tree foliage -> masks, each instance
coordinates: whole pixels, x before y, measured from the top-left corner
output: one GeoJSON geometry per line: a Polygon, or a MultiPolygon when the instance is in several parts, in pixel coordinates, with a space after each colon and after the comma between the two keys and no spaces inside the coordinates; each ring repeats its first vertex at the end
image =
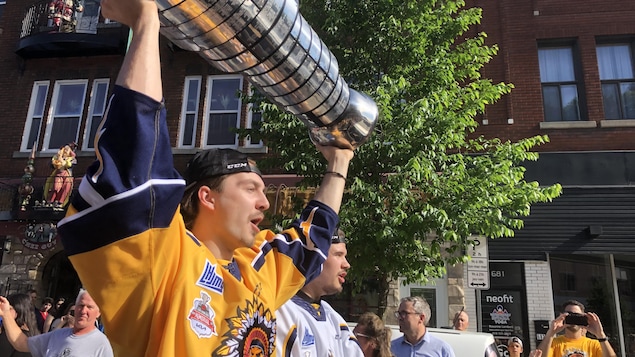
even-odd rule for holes
{"type": "MultiPolygon", "coordinates": [[[[506,83],[495,83],[481,76],[480,70],[497,53],[497,47],[485,45],[486,33],[467,36],[468,29],[481,21],[480,8],[465,8],[464,1],[420,0],[301,0],[301,12],[338,59],[341,74],[354,89],[367,93],[377,102],[381,119],[369,140],[357,150],[349,171],[348,187],[341,212],[342,226],[350,238],[348,247],[353,278],[377,277],[383,280],[404,276],[408,282],[423,281],[444,275],[446,265],[466,261],[464,253],[473,242],[471,235],[482,235],[493,238],[510,237],[523,226],[522,218],[530,213],[530,204],[549,201],[560,194],[560,185],[542,187],[536,182],[525,182],[522,161],[538,159],[532,148],[547,141],[547,136],[536,136],[516,142],[503,142],[496,138],[476,137],[473,133],[477,125],[475,118],[514,86],[506,83]]],[[[318,185],[325,163],[310,142],[305,126],[291,115],[280,112],[275,106],[263,104],[265,121],[260,132],[274,156],[259,163],[266,167],[279,167],[306,177],[304,185],[318,185]]]]}

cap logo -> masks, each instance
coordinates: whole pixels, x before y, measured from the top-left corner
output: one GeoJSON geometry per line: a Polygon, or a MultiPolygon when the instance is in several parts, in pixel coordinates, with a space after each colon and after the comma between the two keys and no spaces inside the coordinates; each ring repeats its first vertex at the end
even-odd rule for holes
{"type": "Polygon", "coordinates": [[[242,162],[244,163],[229,164],[225,167],[230,170],[233,169],[243,168],[248,166],[248,163],[246,163],[242,162]]]}

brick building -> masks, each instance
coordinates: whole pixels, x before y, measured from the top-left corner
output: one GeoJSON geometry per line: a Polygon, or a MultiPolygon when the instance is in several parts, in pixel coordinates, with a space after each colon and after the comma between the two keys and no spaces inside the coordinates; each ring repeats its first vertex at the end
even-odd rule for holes
{"type": "MultiPolygon", "coordinates": [[[[99,0],[82,0],[81,13],[76,7],[73,18],[58,20],[51,14],[48,1],[0,0],[0,86],[3,94],[0,99],[0,110],[3,129],[0,133],[0,252],[0,295],[35,288],[42,295],[73,297],[80,284],[56,237],[56,224],[64,215],[64,202],[57,204],[51,200],[49,175],[53,173],[52,160],[62,146],[76,142],[75,159],[71,175],[64,182],[76,184],[95,157],[94,140],[105,106],[107,96],[113,85],[126,50],[129,33],[127,28],[100,16],[99,0]]],[[[248,91],[247,81],[240,75],[220,73],[195,53],[183,51],[162,37],[161,49],[164,92],[177,169],[183,170],[188,159],[202,147],[225,147],[238,148],[256,158],[267,151],[260,141],[240,140],[231,128],[249,126],[260,118],[235,96],[238,90],[248,91]]],[[[267,175],[267,184],[277,185],[281,182],[279,176],[267,175]]],[[[285,194],[278,190],[271,195],[285,194]]]]}
{"type": "Polygon", "coordinates": [[[621,356],[635,356],[635,189],[635,32],[635,2],[556,0],[492,1],[470,0],[466,5],[483,8],[482,23],[470,31],[487,33],[487,44],[498,44],[499,52],[483,71],[483,76],[497,82],[514,83],[515,89],[487,109],[475,134],[515,141],[535,135],[548,135],[551,142],[535,149],[541,153],[539,161],[527,163],[526,179],[543,185],[562,184],[564,193],[551,203],[534,205],[523,229],[516,232],[515,238],[488,239],[489,285],[487,291],[471,288],[469,267],[463,266],[449,267],[447,277],[429,286],[410,285],[397,288],[400,296],[423,294],[432,304],[438,326],[446,326],[444,322],[464,306],[470,317],[470,330],[491,332],[501,341],[500,350],[506,350],[506,339],[513,335],[521,337],[526,345],[536,348],[550,321],[561,312],[561,303],[576,298],[598,314],[616,352],[621,356]]]}
{"type": "Polygon", "coordinates": [[[564,193],[551,203],[534,205],[523,229],[516,232],[514,239],[488,239],[489,287],[486,291],[471,288],[469,269],[465,266],[449,267],[447,277],[429,286],[408,285],[397,288],[400,296],[420,294],[431,301],[438,326],[447,326],[444,321],[464,306],[470,317],[470,330],[492,332],[501,342],[499,349],[504,352],[507,338],[513,335],[519,336],[532,348],[536,347],[551,320],[561,312],[561,303],[575,298],[599,315],[612,344],[619,356],[635,356],[635,189],[635,32],[635,3],[615,1],[530,0],[520,1],[504,0],[492,1],[470,0],[466,5],[483,8],[482,23],[470,31],[487,33],[487,44],[498,44],[499,52],[483,71],[483,76],[497,82],[514,83],[514,90],[487,109],[475,134],[515,141],[535,135],[548,135],[551,142],[535,149],[541,153],[539,161],[527,163],[526,179],[543,185],[562,184],[564,193]]]}
{"type": "Polygon", "coordinates": [[[535,135],[548,135],[551,142],[536,149],[542,153],[538,162],[527,164],[526,179],[547,185],[559,182],[563,187],[563,195],[551,203],[535,205],[522,230],[512,239],[489,240],[490,290],[476,292],[466,286],[465,297],[473,318],[479,322],[478,329],[503,337],[512,334],[519,335],[535,347],[546,322],[561,312],[560,304],[569,299],[577,299],[599,315],[617,353],[621,356],[635,356],[635,298],[633,294],[635,283],[635,139],[635,2],[607,1],[538,0],[526,1],[474,1],[467,4],[483,8],[483,19],[476,31],[486,31],[489,44],[499,44],[499,53],[484,70],[484,77],[514,83],[515,89],[487,110],[476,133],[491,137],[514,140],[535,135]],[[500,303],[506,312],[515,311],[523,317],[495,327],[491,317],[493,311],[486,298],[505,295],[518,297],[513,303],[500,303]]]}
{"type": "MultiPolygon", "coordinates": [[[[634,277],[635,265],[635,127],[635,2],[589,0],[582,2],[570,0],[504,0],[492,1],[470,0],[467,5],[483,8],[483,22],[472,31],[486,31],[489,44],[498,44],[500,51],[483,72],[485,78],[513,83],[516,88],[483,115],[477,134],[511,140],[547,133],[552,142],[536,149],[542,153],[539,162],[527,164],[527,178],[545,185],[559,182],[564,186],[563,195],[552,203],[534,206],[524,228],[512,239],[489,240],[490,277],[490,290],[479,291],[469,288],[466,267],[454,267],[436,287],[396,287],[402,296],[420,292],[435,301],[437,325],[444,326],[458,306],[465,305],[472,321],[471,330],[491,331],[502,338],[516,333],[535,346],[545,320],[552,319],[562,301],[575,297],[599,313],[613,345],[620,356],[635,356],[634,277]],[[490,315],[500,306],[510,317],[503,328],[493,329],[490,315]]],[[[60,296],[74,294],[79,283],[55,238],[55,224],[63,215],[63,211],[42,202],[47,200],[46,179],[51,173],[51,160],[61,145],[77,142],[74,176],[79,178],[94,157],[93,138],[103,111],[106,93],[111,89],[126,47],[128,30],[99,16],[98,0],[83,0],[83,10],[73,22],[56,26],[55,19],[48,17],[48,1],[0,0],[0,109],[3,128],[0,132],[0,294],[34,287],[44,295],[60,296]],[[23,211],[19,186],[30,180],[34,189],[23,211]],[[32,179],[24,170],[34,151],[32,179]]],[[[218,146],[233,147],[255,154],[267,152],[261,143],[238,139],[228,131],[230,127],[246,127],[259,118],[237,99],[216,107],[214,100],[248,87],[242,76],[219,73],[196,54],[185,52],[163,39],[161,43],[165,95],[177,169],[182,169],[190,155],[202,147],[218,146]],[[212,123],[227,131],[227,135],[208,136],[212,123]]]]}

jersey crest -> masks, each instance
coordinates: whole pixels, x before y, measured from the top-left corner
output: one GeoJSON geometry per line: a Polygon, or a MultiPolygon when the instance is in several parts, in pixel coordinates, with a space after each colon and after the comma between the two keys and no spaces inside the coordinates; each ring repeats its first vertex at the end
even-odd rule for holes
{"type": "Polygon", "coordinates": [[[273,355],[275,340],[275,319],[271,311],[267,308],[254,296],[252,301],[245,301],[246,304],[244,308],[238,307],[235,316],[225,319],[229,330],[223,335],[221,345],[213,352],[212,356],[225,357],[265,357],[273,355]]]}
{"type": "Polygon", "coordinates": [[[205,291],[200,291],[201,299],[194,299],[193,306],[188,315],[188,319],[190,322],[190,327],[196,334],[200,338],[210,338],[212,335],[217,336],[216,327],[214,321],[215,313],[210,304],[211,298],[205,291]]]}
{"type": "Polygon", "coordinates": [[[217,293],[222,294],[224,289],[224,282],[222,276],[218,273],[216,264],[211,264],[207,259],[205,265],[205,266],[201,275],[197,281],[196,285],[213,291],[217,293]]]}
{"type": "Polygon", "coordinates": [[[308,328],[306,329],[303,337],[301,343],[303,347],[315,345],[315,336],[311,334],[308,328]]]}

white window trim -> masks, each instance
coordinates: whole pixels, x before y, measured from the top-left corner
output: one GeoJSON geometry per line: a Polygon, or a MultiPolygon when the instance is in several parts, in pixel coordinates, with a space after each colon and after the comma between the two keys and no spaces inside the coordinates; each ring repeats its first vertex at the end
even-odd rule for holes
{"type": "Polygon", "coordinates": [[[85,121],[85,125],[83,138],[82,143],[82,150],[90,151],[94,151],[96,149],[88,147],[90,134],[91,131],[92,119],[94,115],[96,97],[95,96],[96,89],[99,84],[106,84],[106,98],[104,98],[105,105],[103,114],[101,112],[102,119],[105,114],[105,110],[107,109],[108,96],[110,84],[110,78],[104,78],[102,79],[95,79],[92,84],[91,92],[90,97],[90,103],[88,108],[88,112],[85,118],[81,118],[80,125],[81,127],[81,121],[85,121]]]}
{"type": "MultiPolygon", "coordinates": [[[[239,79],[239,87],[241,91],[243,87],[243,75],[211,75],[207,77],[206,90],[206,96],[204,109],[203,128],[203,132],[201,136],[201,140],[200,147],[205,149],[210,148],[228,148],[237,149],[239,146],[238,134],[235,135],[234,144],[232,145],[207,145],[209,118],[211,105],[212,85],[214,80],[231,79],[239,79]]],[[[240,101],[237,112],[237,118],[236,127],[240,129],[240,125],[242,106],[242,99],[237,99],[240,101]]]]}
{"type": "MultiPolygon", "coordinates": [[[[40,126],[40,130],[41,132],[44,123],[46,119],[46,97],[48,97],[48,93],[50,85],[50,81],[36,81],[33,86],[31,96],[27,117],[24,129],[20,151],[24,152],[29,151],[27,148],[29,144],[27,141],[29,137],[33,123],[33,115],[35,107],[35,98],[39,88],[46,85],[46,94],[45,98],[44,109],[42,115],[40,126]]],[[[41,133],[38,134],[34,147],[38,145],[39,140],[41,133]]]]}
{"type": "Polygon", "coordinates": [[[202,76],[186,76],[184,82],[183,97],[179,125],[178,148],[196,148],[196,139],[198,127],[201,88],[202,86],[202,76]],[[189,112],[187,110],[187,105],[189,94],[189,83],[195,80],[199,81],[198,82],[196,97],[195,112],[190,114],[194,114],[194,124],[192,130],[193,137],[191,145],[184,145],[183,142],[185,132],[186,117],[189,112]]]}
{"type": "MultiPolygon", "coordinates": [[[[251,141],[250,136],[246,136],[244,140],[244,147],[247,148],[263,148],[264,144],[262,140],[260,140],[258,144],[252,144],[251,141]]],[[[247,119],[246,128],[251,130],[252,126],[252,117],[253,113],[252,109],[253,107],[253,103],[249,103],[247,106],[247,119]]],[[[249,85],[249,86],[250,95],[254,95],[253,94],[254,89],[252,85],[249,85]]],[[[264,118],[261,113],[261,121],[265,119],[264,118]]]]}
{"type": "Polygon", "coordinates": [[[84,120],[83,112],[83,108],[85,103],[86,96],[86,92],[88,87],[88,79],[83,79],[81,80],[60,80],[55,82],[53,94],[48,111],[46,121],[46,128],[44,138],[44,143],[42,148],[42,152],[53,153],[57,152],[60,147],[52,148],[49,147],[53,119],[53,115],[55,108],[55,104],[59,95],[60,88],[62,85],[77,84],[84,84],[84,93],[82,97],[82,101],[81,105],[82,111],[79,113],[80,117],[74,140],[77,141],[82,121],[84,120]]]}
{"type": "MultiPolygon", "coordinates": [[[[253,144],[252,145],[251,140],[249,135],[245,137],[244,142],[244,147],[249,148],[260,148],[264,147],[264,143],[261,139],[258,144],[253,144]]],[[[253,103],[249,103],[247,107],[247,119],[246,128],[251,130],[252,126],[252,116],[253,112],[252,111],[253,103]]]]}

